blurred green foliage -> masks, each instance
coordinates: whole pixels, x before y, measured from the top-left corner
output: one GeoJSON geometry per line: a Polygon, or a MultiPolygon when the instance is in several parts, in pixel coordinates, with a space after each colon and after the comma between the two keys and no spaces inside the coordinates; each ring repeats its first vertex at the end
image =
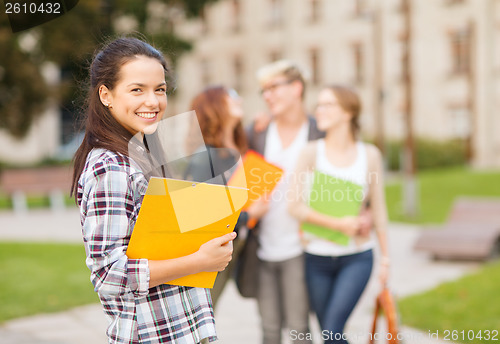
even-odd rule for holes
{"type": "MultiPolygon", "coordinates": [[[[467,164],[466,143],[462,140],[454,140],[440,141],[420,138],[416,140],[415,144],[416,150],[416,157],[417,169],[421,170],[454,166],[463,166],[467,164]]],[[[392,141],[386,144],[386,156],[388,169],[394,171],[401,170],[402,166],[402,154],[404,147],[404,143],[400,141],[392,141]]]]}
{"type": "Polygon", "coordinates": [[[414,218],[410,218],[404,214],[403,208],[402,179],[400,176],[394,176],[386,187],[386,200],[390,221],[397,222],[405,222],[421,224],[431,224],[442,223],[446,220],[452,206],[457,197],[463,196],[474,197],[491,197],[500,198],[500,171],[475,171],[470,169],[458,167],[450,168],[431,169],[420,171],[417,176],[418,190],[418,215],[414,218]]]}
{"type": "Polygon", "coordinates": [[[86,0],[80,2],[67,14],[32,29],[13,34],[6,13],[0,13],[0,85],[0,128],[4,128],[17,138],[22,138],[28,131],[35,118],[41,114],[49,96],[59,102],[66,112],[76,115],[82,102],[78,101],[81,88],[81,81],[86,79],[86,71],[95,49],[107,39],[118,34],[111,23],[122,15],[132,16],[137,24],[134,30],[167,54],[174,66],[181,54],[191,49],[191,43],[175,35],[169,15],[170,9],[184,12],[187,17],[195,17],[201,14],[205,5],[218,0],[86,0]],[[47,60],[55,63],[62,69],[62,79],[60,85],[56,88],[47,84],[41,74],[41,67],[47,60]],[[149,25],[151,13],[150,6],[154,1],[168,6],[165,14],[157,25],[149,25]],[[20,42],[27,37],[36,43],[29,49],[24,48],[20,42]]]}
{"type": "Polygon", "coordinates": [[[19,47],[17,40],[13,38],[9,30],[7,17],[0,15],[0,124],[0,128],[7,128],[12,135],[19,138],[26,134],[33,120],[43,109],[44,104],[49,92],[37,64],[30,55],[22,51],[19,47]]]}

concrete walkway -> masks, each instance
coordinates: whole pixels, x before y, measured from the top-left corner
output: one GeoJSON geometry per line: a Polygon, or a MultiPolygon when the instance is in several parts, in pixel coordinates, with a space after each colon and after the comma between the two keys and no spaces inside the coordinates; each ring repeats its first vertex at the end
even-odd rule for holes
{"type": "MultiPolygon", "coordinates": [[[[99,303],[76,308],[65,312],[50,314],[42,314],[13,320],[0,325],[0,343],[11,344],[73,344],[106,343],[106,322],[99,303]]],[[[478,263],[454,262],[436,262],[431,260],[424,254],[413,252],[412,247],[418,235],[418,227],[392,223],[389,227],[389,241],[392,260],[391,280],[390,285],[396,297],[401,297],[427,290],[446,281],[453,280],[477,268],[478,263]]],[[[31,211],[25,214],[0,213],[0,241],[34,241],[81,242],[81,238],[78,213],[74,208],[56,213],[48,211],[31,211]]],[[[257,306],[254,300],[240,297],[233,283],[229,283],[221,297],[216,313],[219,344],[259,344],[261,335],[257,306]]],[[[347,325],[347,332],[352,344],[367,343],[368,331],[371,326],[375,296],[380,288],[375,270],[368,286],[347,325]]],[[[430,337],[428,332],[422,332],[403,326],[402,331],[405,344],[432,344],[445,343],[430,337]]],[[[322,343],[321,334],[315,319],[311,316],[311,334],[315,344],[322,343]]],[[[289,343],[290,334],[284,333],[285,343],[289,343]]]]}

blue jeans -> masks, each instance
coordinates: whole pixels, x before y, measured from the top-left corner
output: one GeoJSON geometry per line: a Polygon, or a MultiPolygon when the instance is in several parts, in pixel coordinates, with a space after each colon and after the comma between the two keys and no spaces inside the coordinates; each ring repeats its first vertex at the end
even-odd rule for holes
{"type": "Polygon", "coordinates": [[[310,303],[312,308],[316,314],[322,330],[322,337],[325,339],[324,344],[337,343],[349,343],[342,336],[345,324],[348,318],[353,310],[366,286],[371,274],[373,262],[373,253],[371,249],[360,253],[350,255],[334,257],[330,256],[319,256],[310,254],[306,254],[306,278],[310,303]],[[328,333],[328,340],[323,333],[328,333]]]}

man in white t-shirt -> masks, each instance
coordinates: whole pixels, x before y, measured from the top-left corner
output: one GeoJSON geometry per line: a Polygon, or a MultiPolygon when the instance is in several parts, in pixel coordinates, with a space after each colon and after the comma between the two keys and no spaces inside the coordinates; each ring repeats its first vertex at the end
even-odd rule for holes
{"type": "Polygon", "coordinates": [[[259,285],[257,297],[262,324],[263,344],[281,344],[282,328],[288,328],[292,343],[311,343],[308,322],[309,307],[305,281],[303,252],[299,236],[299,222],[288,214],[287,193],[289,186],[288,181],[295,168],[299,154],[309,140],[315,140],[325,135],[317,129],[314,119],[307,116],[304,106],[305,82],[303,74],[298,66],[289,61],[281,60],[261,68],[257,73],[263,97],[272,116],[272,120],[265,130],[258,131],[253,124],[248,133],[249,148],[263,154],[266,160],[284,169],[284,176],[270,196],[269,211],[261,219],[255,230],[258,234],[259,246],[257,253],[259,260],[259,285]]]}

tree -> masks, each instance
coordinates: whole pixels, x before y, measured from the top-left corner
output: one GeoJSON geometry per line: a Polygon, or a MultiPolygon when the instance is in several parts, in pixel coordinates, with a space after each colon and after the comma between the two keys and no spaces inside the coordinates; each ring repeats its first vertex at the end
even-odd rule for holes
{"type": "Polygon", "coordinates": [[[150,28],[151,6],[161,4],[169,10],[173,9],[183,11],[186,17],[191,18],[199,16],[206,5],[218,0],[86,0],[79,1],[78,5],[65,15],[29,30],[14,34],[11,32],[6,15],[0,15],[0,89],[0,128],[5,128],[13,135],[20,138],[26,134],[35,118],[42,112],[49,95],[57,99],[67,114],[74,116],[78,108],[79,80],[83,80],[90,60],[95,50],[107,37],[116,35],[113,24],[115,20],[125,15],[133,17],[137,23],[135,30],[141,33],[161,49],[167,51],[173,65],[181,54],[191,49],[190,43],[175,35],[168,15],[164,16],[164,23],[160,23],[155,31],[150,28]],[[41,74],[41,65],[46,61],[52,61],[59,65],[62,71],[62,81],[59,89],[50,89],[41,74]],[[31,34],[37,37],[36,46],[29,51],[22,50],[19,44],[21,38],[31,34]]]}
{"type": "Polygon", "coordinates": [[[7,17],[0,17],[0,64],[0,128],[5,128],[14,136],[19,138],[25,135],[28,131],[34,117],[42,111],[44,102],[49,94],[44,80],[36,63],[34,63],[33,58],[29,53],[22,51],[17,40],[12,35],[8,26],[7,17]]]}

